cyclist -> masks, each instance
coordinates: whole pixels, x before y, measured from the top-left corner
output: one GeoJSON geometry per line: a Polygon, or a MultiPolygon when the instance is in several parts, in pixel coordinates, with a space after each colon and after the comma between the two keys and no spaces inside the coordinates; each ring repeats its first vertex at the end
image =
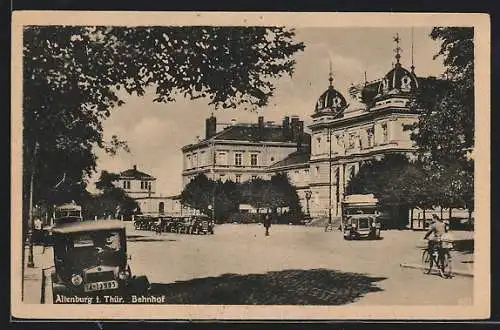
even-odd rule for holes
{"type": "MultiPolygon", "coordinates": [[[[446,223],[440,218],[435,214],[432,215],[434,221],[425,235],[423,239],[427,239],[433,233],[433,237],[429,239],[428,243],[428,247],[429,251],[439,251],[440,246],[439,245],[443,236],[448,232],[448,227],[446,223]]],[[[446,253],[448,258],[452,258],[448,249],[440,249],[446,253]]]]}

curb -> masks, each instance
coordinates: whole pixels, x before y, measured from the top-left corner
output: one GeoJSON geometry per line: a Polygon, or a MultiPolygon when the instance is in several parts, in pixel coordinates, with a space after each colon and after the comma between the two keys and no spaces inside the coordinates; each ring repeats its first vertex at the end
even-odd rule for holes
{"type": "MultiPolygon", "coordinates": [[[[454,270],[452,271],[452,275],[455,275],[467,277],[474,277],[474,274],[470,272],[466,271],[454,270]]],[[[420,265],[416,264],[410,264],[402,263],[401,262],[400,267],[405,268],[422,269],[424,268],[420,265]]]]}

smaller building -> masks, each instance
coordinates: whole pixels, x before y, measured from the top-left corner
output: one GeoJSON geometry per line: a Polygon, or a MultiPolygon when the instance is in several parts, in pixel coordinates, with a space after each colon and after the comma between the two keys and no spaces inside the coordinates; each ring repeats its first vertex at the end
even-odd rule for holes
{"type": "Polygon", "coordinates": [[[138,170],[135,164],[133,168],[121,172],[117,185],[125,191],[127,195],[135,200],[139,207],[141,214],[155,216],[177,216],[197,214],[197,211],[192,209],[188,206],[182,205],[180,195],[170,196],[158,196],[156,193],[156,177],[138,170]]]}
{"type": "Polygon", "coordinates": [[[156,178],[146,173],[142,172],[138,170],[135,164],[132,169],[126,170],[120,173],[120,176],[118,182],[118,186],[124,190],[127,194],[129,196],[134,199],[144,197],[150,197],[155,195],[156,187],[156,178]]]}

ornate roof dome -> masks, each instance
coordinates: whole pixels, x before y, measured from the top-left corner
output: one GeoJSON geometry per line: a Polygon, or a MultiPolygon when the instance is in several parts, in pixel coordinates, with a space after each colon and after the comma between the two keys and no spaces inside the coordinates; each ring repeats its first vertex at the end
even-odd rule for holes
{"type": "Polygon", "coordinates": [[[398,61],[393,69],[390,70],[384,77],[380,83],[378,91],[379,95],[393,94],[406,93],[414,92],[418,87],[418,82],[415,74],[402,67],[398,61]]]}
{"type": "Polygon", "coordinates": [[[328,88],[319,98],[316,103],[314,116],[328,115],[337,117],[342,114],[344,110],[347,106],[347,102],[343,95],[334,88],[332,83],[333,81],[332,74],[330,73],[329,81],[330,83],[328,88]]]}
{"type": "MultiPolygon", "coordinates": [[[[413,92],[418,88],[418,81],[414,72],[414,68],[413,63],[411,67],[411,72],[404,68],[402,66],[400,62],[401,54],[400,56],[401,48],[399,47],[399,43],[400,39],[398,33],[394,39],[396,43],[395,53],[396,63],[392,69],[387,73],[381,81],[378,88],[378,97],[383,96],[389,94],[404,94],[408,93],[413,92]]],[[[412,64],[413,62],[413,56],[412,58],[412,64]]]]}

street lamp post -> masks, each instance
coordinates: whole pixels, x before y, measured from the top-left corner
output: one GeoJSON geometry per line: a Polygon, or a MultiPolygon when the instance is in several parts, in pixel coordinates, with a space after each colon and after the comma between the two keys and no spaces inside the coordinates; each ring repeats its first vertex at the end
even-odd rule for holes
{"type": "Polygon", "coordinates": [[[312,196],[312,192],[311,190],[307,190],[305,193],[306,203],[306,211],[308,216],[310,216],[309,200],[310,200],[312,196]]]}
{"type": "Polygon", "coordinates": [[[329,126],[328,131],[329,152],[329,217],[328,221],[330,229],[331,229],[332,223],[332,193],[331,189],[332,183],[332,146],[331,129],[329,126]]]}
{"type": "Polygon", "coordinates": [[[35,149],[33,154],[32,165],[32,170],[30,180],[30,184],[29,207],[29,218],[31,230],[29,241],[29,251],[27,267],[32,268],[36,267],[34,264],[33,245],[34,217],[33,202],[34,178],[36,165],[35,166],[39,145],[37,141],[35,144],[35,149]]]}
{"type": "Polygon", "coordinates": [[[212,220],[215,225],[215,197],[216,189],[215,170],[216,156],[215,145],[215,141],[213,138],[211,143],[212,155],[212,178],[213,182],[212,197],[212,213],[212,220]]]}

